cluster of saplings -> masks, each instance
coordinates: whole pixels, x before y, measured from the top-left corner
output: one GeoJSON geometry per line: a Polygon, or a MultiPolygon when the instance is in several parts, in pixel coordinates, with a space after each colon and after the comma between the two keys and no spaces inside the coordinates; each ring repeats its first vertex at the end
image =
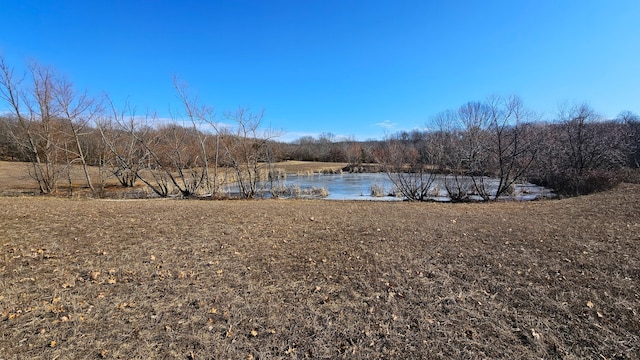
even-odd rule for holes
{"type": "Polygon", "coordinates": [[[0,158],[30,162],[29,173],[43,194],[53,193],[67,182],[72,189],[71,168],[82,168],[86,187],[96,196],[103,196],[109,179],[115,178],[122,187],[133,187],[142,182],[158,196],[219,196],[226,185],[233,184],[239,196],[246,198],[261,196],[269,188],[281,187],[279,180],[282,176],[273,165],[281,160],[306,160],[344,162],[350,164],[350,169],[376,168],[387,173],[402,196],[412,200],[427,200],[432,194],[436,177],[443,179],[447,194],[453,200],[467,200],[471,194],[490,200],[512,195],[515,183],[527,180],[555,189],[558,193],[574,195],[606,189],[621,181],[623,170],[632,173],[640,167],[640,118],[626,111],[614,120],[604,120],[587,105],[568,106],[552,121],[545,121],[524,107],[520,99],[493,97],[481,102],[472,102],[437,115],[429,123],[429,130],[400,133],[380,141],[338,140],[330,134],[323,134],[318,140],[308,136],[293,143],[278,142],[278,133],[261,127],[262,115],[243,108],[217,117],[211,107],[199,104],[196,97],[189,94],[187,87],[174,79],[175,89],[183,108],[172,113],[171,119],[159,119],[154,113],[138,114],[129,103],[116,104],[107,96],[97,98],[76,90],[73,84],[50,68],[32,62],[25,74],[18,74],[0,57],[0,102],[10,111],[0,118],[0,158]],[[488,185],[487,177],[497,179],[499,185],[488,185]]]}

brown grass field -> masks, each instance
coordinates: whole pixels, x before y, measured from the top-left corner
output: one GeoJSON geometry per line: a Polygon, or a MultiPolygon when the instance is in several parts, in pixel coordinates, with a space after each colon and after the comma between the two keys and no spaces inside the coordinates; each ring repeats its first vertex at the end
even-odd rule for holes
{"type": "MultiPolygon", "coordinates": [[[[96,200],[47,197],[0,197],[0,359],[171,359],[408,358],[447,359],[456,358],[477,359],[638,359],[640,350],[640,185],[622,184],[612,191],[576,198],[519,203],[459,204],[306,200],[209,201],[203,200],[96,200]]],[[[10,177],[0,172],[0,182],[10,177]]]]}

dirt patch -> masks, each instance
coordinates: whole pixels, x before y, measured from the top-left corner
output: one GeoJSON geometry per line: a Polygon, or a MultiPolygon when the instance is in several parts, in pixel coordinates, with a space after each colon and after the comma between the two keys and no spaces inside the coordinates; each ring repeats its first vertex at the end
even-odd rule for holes
{"type": "Polygon", "coordinates": [[[76,200],[40,197],[0,198],[0,355],[4,358],[176,358],[180,359],[227,358],[577,358],[637,359],[640,346],[640,185],[623,185],[610,192],[563,200],[520,203],[462,204],[347,202],[296,200],[226,201],[176,200],[76,200]]]}

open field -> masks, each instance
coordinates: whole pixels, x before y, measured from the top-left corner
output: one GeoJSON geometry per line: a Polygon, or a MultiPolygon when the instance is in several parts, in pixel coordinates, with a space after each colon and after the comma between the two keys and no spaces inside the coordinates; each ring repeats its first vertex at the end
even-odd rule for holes
{"type": "Polygon", "coordinates": [[[350,202],[299,200],[212,201],[200,200],[76,200],[46,197],[5,197],[0,200],[0,359],[135,358],[217,359],[262,358],[566,358],[635,359],[640,355],[640,185],[624,184],[609,192],[562,200],[521,203],[461,204],[350,202]]]}

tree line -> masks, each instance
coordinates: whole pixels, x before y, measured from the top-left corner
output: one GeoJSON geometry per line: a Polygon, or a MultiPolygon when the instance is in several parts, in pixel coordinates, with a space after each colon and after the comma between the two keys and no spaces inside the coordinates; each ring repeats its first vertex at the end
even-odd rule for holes
{"type": "Polygon", "coordinates": [[[433,128],[426,131],[402,132],[389,138],[374,150],[374,156],[389,174],[393,182],[408,199],[422,200],[429,197],[437,174],[446,174],[444,181],[445,191],[452,200],[467,200],[472,193],[487,201],[513,194],[517,182],[528,181],[551,188],[562,195],[579,195],[607,189],[624,180],[632,180],[630,174],[637,176],[640,166],[640,118],[633,113],[623,112],[615,119],[605,120],[586,103],[563,107],[553,121],[544,120],[536,113],[526,108],[517,96],[506,97],[491,97],[484,101],[467,103],[456,109],[448,110],[436,115],[432,120],[433,128]],[[497,179],[497,183],[487,182],[488,178],[497,179]]]}
{"type": "Polygon", "coordinates": [[[240,196],[249,198],[258,195],[261,180],[268,176],[275,156],[272,144],[278,133],[260,128],[264,113],[242,108],[227,112],[218,120],[211,107],[199,104],[197,97],[190,94],[187,86],[174,77],[173,85],[182,104],[181,112],[173,114],[170,120],[159,119],[155,113],[137,114],[134,107],[127,102],[118,105],[107,95],[97,98],[76,90],[72,83],[51,68],[34,62],[29,64],[25,74],[16,74],[15,70],[0,57],[0,99],[10,112],[0,120],[0,156],[5,159],[30,162],[29,174],[36,182],[41,193],[48,194],[55,192],[66,179],[72,189],[70,172],[73,165],[81,165],[87,186],[96,197],[104,194],[107,179],[115,177],[122,187],[134,187],[138,181],[146,184],[153,192],[162,197],[177,193],[185,197],[197,195],[217,195],[223,184],[233,183],[238,186],[240,196]],[[98,167],[97,179],[93,177],[88,167],[98,167]]]}
{"type": "Polygon", "coordinates": [[[161,119],[154,113],[138,114],[130,103],[117,104],[107,95],[97,98],[77,90],[72,83],[51,68],[37,63],[30,63],[25,74],[16,74],[15,70],[0,57],[0,100],[10,112],[0,118],[0,158],[30,162],[29,173],[43,194],[53,193],[65,180],[71,186],[70,169],[77,164],[82,170],[87,186],[95,196],[103,196],[108,179],[116,178],[121,187],[133,187],[140,181],[162,198],[176,193],[184,197],[220,194],[223,185],[235,184],[241,197],[250,198],[259,195],[267,184],[273,184],[281,175],[272,164],[284,160],[296,160],[342,162],[350,164],[349,169],[363,169],[362,165],[375,164],[374,168],[387,172],[401,195],[412,200],[424,200],[431,196],[436,176],[444,175],[445,190],[452,200],[466,201],[472,193],[488,201],[512,194],[515,183],[526,180],[550,187],[561,193],[575,195],[605,189],[621,181],[625,169],[636,173],[640,167],[640,117],[625,111],[615,119],[604,120],[587,104],[574,105],[561,110],[553,121],[546,121],[525,106],[518,97],[493,97],[439,113],[430,120],[428,129],[394,134],[383,140],[357,141],[353,139],[338,139],[329,132],[317,137],[303,137],[291,143],[278,142],[279,133],[262,127],[263,113],[241,108],[217,116],[210,106],[201,104],[185,85],[174,77],[173,85],[181,104],[181,111],[173,113],[170,120],[161,119]],[[498,179],[498,185],[489,185],[487,177],[498,179]],[[97,168],[97,173],[88,170],[91,166],[97,168]]]}

